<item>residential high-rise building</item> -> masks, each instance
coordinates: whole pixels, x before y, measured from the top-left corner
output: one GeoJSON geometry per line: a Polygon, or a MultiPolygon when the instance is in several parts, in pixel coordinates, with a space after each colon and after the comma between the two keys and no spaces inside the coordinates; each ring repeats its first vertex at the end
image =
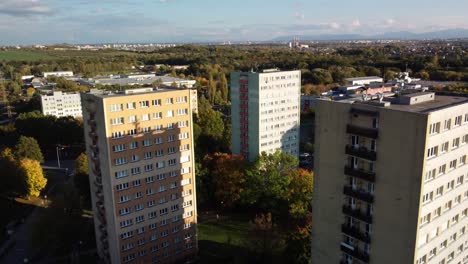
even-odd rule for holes
{"type": "Polygon", "coordinates": [[[80,93],[64,93],[60,91],[57,91],[52,94],[42,95],[41,97],[42,113],[45,115],[52,115],[58,117],[70,116],[75,117],[81,117],[82,113],[80,93]]]}
{"type": "Polygon", "coordinates": [[[312,263],[414,263],[418,264],[467,263],[468,229],[468,167],[467,163],[468,145],[468,98],[456,96],[440,96],[430,92],[406,93],[396,96],[383,97],[379,94],[377,100],[371,100],[319,101],[316,110],[314,194],[313,198],[312,263]]]}
{"type": "Polygon", "coordinates": [[[194,169],[193,131],[190,94],[190,90],[172,90],[144,88],[128,90],[122,93],[82,94],[86,144],[90,173],[91,191],[98,253],[108,263],[182,263],[192,260],[197,252],[196,218],[197,214],[194,169]]]}
{"type": "Polygon", "coordinates": [[[279,150],[292,155],[298,157],[299,153],[300,98],[301,82],[301,75],[300,71],[280,71],[275,69],[273,70],[265,70],[261,73],[251,72],[231,72],[231,96],[232,136],[232,153],[242,155],[250,160],[254,160],[261,152],[273,153],[279,150]]]}

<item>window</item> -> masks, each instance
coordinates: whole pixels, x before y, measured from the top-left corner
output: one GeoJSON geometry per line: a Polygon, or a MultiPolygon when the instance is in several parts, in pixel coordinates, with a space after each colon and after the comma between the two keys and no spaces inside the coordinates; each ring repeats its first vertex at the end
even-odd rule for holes
{"type": "Polygon", "coordinates": [[[451,181],[447,183],[447,188],[446,186],[447,191],[449,191],[453,189],[454,187],[454,180],[451,181]]]}
{"type": "Polygon", "coordinates": [[[159,169],[166,167],[165,166],[165,162],[164,161],[160,161],[156,163],[156,167],[159,169]]]}
{"type": "Polygon", "coordinates": [[[154,230],[152,229],[156,229],[157,226],[156,223],[153,223],[149,225],[149,229],[154,230]]]}
{"type": "Polygon", "coordinates": [[[142,204],[138,204],[136,205],[135,206],[135,211],[140,211],[144,209],[144,205],[142,204]]]}
{"type": "Polygon", "coordinates": [[[187,139],[188,137],[188,133],[186,132],[184,133],[180,133],[179,135],[179,139],[187,139]]]}
{"type": "Polygon", "coordinates": [[[459,162],[460,166],[464,165],[466,162],[466,155],[465,155],[461,157],[460,156],[459,162]]]}
{"type": "Polygon", "coordinates": [[[431,216],[430,212],[429,214],[426,215],[421,218],[421,225],[423,225],[429,222],[430,222],[431,216]]]}
{"type": "Polygon", "coordinates": [[[190,173],[190,167],[186,167],[181,169],[181,174],[185,174],[190,173]]]}
{"type": "Polygon", "coordinates": [[[166,98],[166,99],[165,103],[168,104],[173,104],[173,98],[166,98]]]}
{"type": "Polygon", "coordinates": [[[146,190],[146,194],[149,196],[155,194],[155,190],[152,188],[150,188],[146,190]]]}
{"type": "Polygon", "coordinates": [[[120,157],[122,158],[118,158],[114,159],[114,165],[119,166],[117,165],[122,165],[127,163],[127,158],[125,157],[120,157]]]}
{"type": "Polygon", "coordinates": [[[443,195],[443,186],[441,186],[437,188],[436,191],[436,197],[438,197],[442,195],[443,195]]]}
{"type": "Polygon", "coordinates": [[[433,192],[428,192],[430,193],[425,193],[427,194],[423,195],[423,199],[422,200],[423,204],[432,201],[433,197],[433,192]]]}
{"type": "Polygon", "coordinates": [[[138,120],[137,119],[135,115],[131,116],[129,116],[128,118],[129,122],[128,120],[129,123],[134,123],[138,120]]]}
{"type": "Polygon", "coordinates": [[[154,168],[153,164],[148,164],[144,165],[144,169],[146,173],[147,172],[154,170],[154,168]]]}
{"type": "Polygon", "coordinates": [[[180,128],[187,127],[188,125],[188,121],[179,121],[178,124],[179,129],[180,128]]]}
{"type": "Polygon", "coordinates": [[[191,227],[192,225],[192,223],[190,222],[186,222],[188,223],[184,223],[183,229],[187,229],[191,227]]]}
{"type": "Polygon", "coordinates": [[[182,205],[183,209],[184,208],[191,206],[192,206],[192,200],[188,200],[190,201],[184,201],[182,205]]]}
{"type": "Polygon", "coordinates": [[[132,149],[136,149],[138,146],[138,142],[130,142],[129,144],[129,148],[132,149]]]}
{"type": "Polygon", "coordinates": [[[446,170],[446,164],[439,166],[438,174],[440,175],[445,174],[446,170]]]}
{"type": "Polygon", "coordinates": [[[151,200],[147,202],[147,206],[150,207],[152,207],[156,205],[155,200],[151,200]]]}
{"type": "Polygon", "coordinates": [[[119,197],[118,203],[124,203],[130,201],[131,199],[130,195],[124,195],[119,197]]]}
{"type": "Polygon", "coordinates": [[[120,118],[113,118],[109,121],[111,121],[111,125],[117,125],[124,124],[124,118],[122,117],[118,117],[120,118]]]}
{"type": "Polygon", "coordinates": [[[426,182],[431,180],[435,178],[436,173],[436,169],[433,169],[426,172],[425,180],[426,182]]]}
{"type": "Polygon", "coordinates": [[[151,127],[143,127],[142,129],[141,127],[141,131],[143,134],[147,134],[151,132],[151,127]]]}
{"type": "Polygon", "coordinates": [[[134,153],[131,157],[131,161],[134,162],[140,161],[139,160],[139,156],[135,154],[134,153]]]}
{"type": "Polygon", "coordinates": [[[190,149],[189,144],[182,144],[180,147],[180,151],[186,151],[190,149]]]}
{"type": "Polygon", "coordinates": [[[141,216],[138,216],[135,218],[135,222],[138,223],[140,223],[144,221],[144,215],[139,215],[141,216]]]}
{"type": "Polygon", "coordinates": [[[141,181],[139,178],[138,180],[134,180],[132,183],[134,187],[141,186],[141,181]]]}
{"type": "Polygon", "coordinates": [[[450,142],[446,142],[442,144],[441,147],[441,153],[444,153],[448,151],[449,143],[450,142]]]}
{"type": "Polygon", "coordinates": [[[179,206],[177,203],[176,205],[172,205],[171,208],[171,212],[174,212],[179,210],[179,206]]]}
{"type": "Polygon", "coordinates": [[[152,105],[155,106],[160,106],[161,104],[161,99],[155,99],[157,100],[152,100],[152,105]]]}
{"type": "Polygon", "coordinates": [[[455,126],[460,126],[462,122],[462,117],[461,115],[456,117],[455,116],[454,125],[455,126]]]}
{"type": "Polygon", "coordinates": [[[146,147],[151,146],[151,140],[150,139],[146,139],[142,141],[143,147],[146,147]]]}
{"type": "Polygon", "coordinates": [[[149,213],[148,214],[148,219],[153,219],[157,217],[157,215],[156,211],[154,211],[149,213]]]}
{"type": "Polygon", "coordinates": [[[150,177],[145,178],[145,182],[146,184],[153,183],[155,181],[155,177],[154,176],[150,176],[150,177]]]}
{"type": "Polygon", "coordinates": [[[193,216],[193,211],[187,211],[189,212],[184,212],[182,217],[185,218],[187,218],[193,216]]]}
{"type": "Polygon", "coordinates": [[[159,138],[155,138],[155,144],[162,144],[163,142],[163,138],[161,137],[157,137],[159,138]]]}
{"type": "Polygon", "coordinates": [[[176,148],[174,147],[169,147],[168,150],[168,154],[172,154],[176,152],[176,148]]]}
{"type": "Polygon", "coordinates": [[[128,182],[126,183],[118,184],[116,185],[116,189],[117,191],[121,191],[129,188],[129,184],[128,182]]]}
{"type": "Polygon", "coordinates": [[[157,191],[161,192],[166,191],[166,186],[165,185],[161,185],[160,187],[159,185],[159,190],[157,191]]]}
{"type": "Polygon", "coordinates": [[[160,215],[164,215],[168,214],[168,208],[162,208],[164,209],[160,209],[159,213],[160,215]]]}
{"type": "Polygon", "coordinates": [[[137,134],[137,129],[132,129],[127,131],[129,132],[128,133],[127,132],[128,136],[132,136],[137,134]]]}
{"type": "Polygon", "coordinates": [[[456,168],[457,164],[457,159],[450,161],[449,166],[449,170],[452,170],[456,168]]]}
{"type": "Polygon", "coordinates": [[[168,142],[172,142],[176,140],[175,139],[174,135],[169,135],[168,138],[168,142]]]}
{"type": "Polygon", "coordinates": [[[114,152],[120,152],[125,151],[125,144],[118,144],[120,145],[115,145],[112,147],[114,152]]]}
{"type": "Polygon", "coordinates": [[[140,108],[145,108],[149,107],[149,101],[140,101],[139,104],[140,104],[140,108]]]}
{"type": "Polygon", "coordinates": [[[165,173],[160,173],[156,175],[156,177],[158,180],[162,180],[166,179],[166,177],[165,173]]]}
{"type": "Polygon", "coordinates": [[[111,104],[110,107],[110,112],[115,112],[124,110],[123,109],[123,104],[111,104]]]}
{"type": "Polygon", "coordinates": [[[116,132],[112,132],[112,139],[116,139],[121,138],[125,136],[125,132],[123,131],[120,131],[116,132]]]}
{"type": "Polygon", "coordinates": [[[467,143],[468,141],[468,134],[467,134],[463,136],[462,139],[462,145],[467,143]]]}
{"type": "Polygon", "coordinates": [[[449,120],[445,120],[444,125],[444,130],[449,130],[451,127],[451,119],[447,119],[449,120]]]}
{"type": "Polygon", "coordinates": [[[455,138],[454,140],[453,138],[452,147],[453,148],[458,148],[460,144],[460,138],[455,138]]]}
{"type": "Polygon", "coordinates": [[[429,130],[429,134],[435,134],[440,132],[440,122],[436,122],[438,123],[434,123],[430,125],[429,130]]]}
{"type": "Polygon", "coordinates": [[[133,220],[131,219],[127,219],[127,220],[120,222],[120,226],[121,228],[133,225],[133,220]]]}
{"type": "Polygon", "coordinates": [[[174,129],[174,123],[168,123],[167,125],[167,129],[170,130],[174,129]]]}
{"type": "Polygon", "coordinates": [[[134,167],[136,168],[131,168],[131,174],[134,175],[141,173],[140,168],[141,167],[134,167]]]}
{"type": "Polygon", "coordinates": [[[177,171],[173,171],[169,172],[169,177],[176,177],[177,175],[177,171]]]}
{"type": "Polygon", "coordinates": [[[173,189],[177,187],[177,182],[174,182],[170,183],[170,189],[173,189]]]}
{"type": "Polygon", "coordinates": [[[152,152],[145,152],[144,154],[144,158],[145,160],[153,158],[152,157],[152,152]]]}
{"type": "Polygon", "coordinates": [[[431,158],[437,156],[438,152],[438,146],[434,146],[436,147],[432,147],[428,149],[427,154],[427,158],[431,158]]]}
{"type": "Polygon", "coordinates": [[[119,215],[121,216],[126,215],[131,213],[131,208],[129,207],[125,208],[123,208],[119,210],[119,215]]]}
{"type": "Polygon", "coordinates": [[[127,109],[135,109],[136,107],[136,103],[134,102],[130,102],[132,103],[127,103],[127,109]]]}
{"type": "Polygon", "coordinates": [[[182,163],[189,162],[190,161],[190,157],[188,154],[187,156],[183,156],[180,158],[180,162],[182,163]]]}
{"type": "Polygon", "coordinates": [[[130,243],[122,245],[122,251],[127,251],[134,248],[134,244],[133,243],[130,243]]]}
{"type": "Polygon", "coordinates": [[[166,114],[166,117],[173,117],[173,110],[168,110],[166,114]]]}
{"type": "Polygon", "coordinates": [[[181,116],[182,115],[187,115],[188,113],[188,109],[177,109],[177,115],[181,116]]]}
{"type": "Polygon", "coordinates": [[[120,178],[127,177],[129,175],[128,172],[128,170],[121,170],[123,171],[119,171],[115,172],[115,176],[118,180],[120,178]]]}
{"type": "Polygon", "coordinates": [[[456,184],[457,186],[463,184],[463,182],[464,176],[462,175],[458,177],[457,178],[456,184]]]}
{"type": "Polygon", "coordinates": [[[135,232],[132,231],[127,231],[129,232],[125,232],[120,235],[120,238],[123,239],[127,239],[133,237],[133,233],[135,232]]]}
{"type": "Polygon", "coordinates": [[[162,117],[162,112],[155,112],[157,113],[153,113],[153,119],[161,119],[162,117]]]}
{"type": "Polygon", "coordinates": [[[156,157],[160,157],[164,155],[163,152],[163,150],[161,149],[157,149],[155,152],[156,157]]]}
{"type": "Polygon", "coordinates": [[[173,166],[176,165],[176,159],[170,159],[169,161],[168,159],[168,164],[169,166],[173,166]]]}

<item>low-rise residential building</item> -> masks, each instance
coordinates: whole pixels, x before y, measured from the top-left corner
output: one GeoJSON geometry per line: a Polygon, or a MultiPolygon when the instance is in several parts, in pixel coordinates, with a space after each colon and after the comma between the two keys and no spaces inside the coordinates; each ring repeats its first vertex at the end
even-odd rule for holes
{"type": "Polygon", "coordinates": [[[362,77],[348,78],[344,80],[346,80],[346,84],[352,86],[363,85],[367,85],[373,82],[383,82],[383,78],[382,77],[374,76],[365,76],[367,77],[362,77]]]}
{"type": "Polygon", "coordinates": [[[53,72],[45,72],[43,73],[43,77],[46,78],[50,76],[63,77],[68,76],[72,76],[74,75],[72,71],[55,71],[53,72]]]}

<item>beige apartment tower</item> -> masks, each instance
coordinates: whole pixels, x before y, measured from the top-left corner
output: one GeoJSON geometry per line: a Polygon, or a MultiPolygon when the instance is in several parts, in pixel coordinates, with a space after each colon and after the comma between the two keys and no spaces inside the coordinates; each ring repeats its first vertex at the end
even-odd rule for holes
{"type": "Polygon", "coordinates": [[[466,233],[468,222],[468,167],[467,163],[468,147],[468,97],[440,96],[430,92],[407,92],[386,97],[379,94],[375,100],[363,100],[351,99],[337,102],[329,101],[318,101],[316,114],[315,173],[313,203],[312,264],[333,263],[361,263],[384,264],[405,263],[427,264],[468,263],[468,237],[466,233]]]}
{"type": "Polygon", "coordinates": [[[196,201],[191,103],[189,90],[171,90],[143,88],[116,93],[82,94],[83,118],[85,125],[85,134],[90,173],[91,192],[98,254],[108,263],[184,263],[193,260],[197,252],[196,215],[196,201]]]}

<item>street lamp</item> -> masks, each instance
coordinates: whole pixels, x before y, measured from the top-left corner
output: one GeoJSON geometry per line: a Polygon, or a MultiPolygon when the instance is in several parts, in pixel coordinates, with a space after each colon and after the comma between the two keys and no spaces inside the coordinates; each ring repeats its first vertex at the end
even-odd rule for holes
{"type": "Polygon", "coordinates": [[[65,148],[63,147],[62,147],[59,145],[56,146],[57,159],[58,167],[61,168],[59,157],[59,150],[63,150],[65,148]]]}

